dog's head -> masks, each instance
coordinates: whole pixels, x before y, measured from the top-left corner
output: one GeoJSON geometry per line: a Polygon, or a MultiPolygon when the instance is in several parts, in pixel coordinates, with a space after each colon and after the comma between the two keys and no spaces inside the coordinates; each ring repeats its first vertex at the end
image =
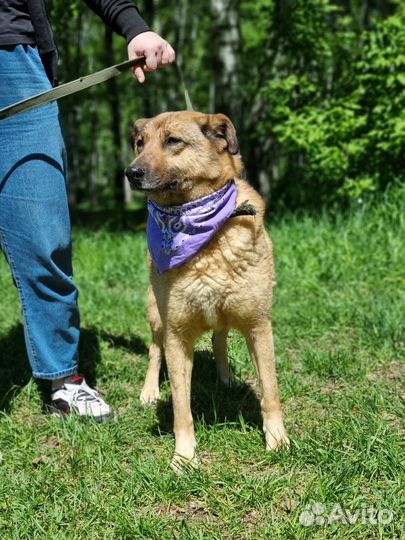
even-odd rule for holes
{"type": "Polygon", "coordinates": [[[151,119],[141,119],[134,124],[132,132],[132,143],[135,153],[135,159],[125,171],[132,189],[145,192],[153,199],[162,204],[179,204],[205,196],[219,189],[233,178],[239,177],[243,168],[239,153],[235,129],[229,118],[222,114],[209,115],[195,112],[173,112],[163,114],[151,119]]]}

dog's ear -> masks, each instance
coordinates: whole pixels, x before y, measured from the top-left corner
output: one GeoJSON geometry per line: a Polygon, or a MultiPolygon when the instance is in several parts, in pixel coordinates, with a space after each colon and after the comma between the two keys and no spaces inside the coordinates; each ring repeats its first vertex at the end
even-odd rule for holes
{"type": "Polygon", "coordinates": [[[132,127],[131,132],[131,145],[134,150],[134,148],[136,139],[138,135],[149,121],[151,119],[145,118],[144,119],[140,119],[135,122],[132,127]]]}
{"type": "Polygon", "coordinates": [[[202,126],[202,133],[209,139],[215,141],[226,141],[228,151],[232,154],[237,154],[239,150],[235,127],[227,116],[223,114],[216,114],[214,115],[207,115],[204,123],[202,126]]]}

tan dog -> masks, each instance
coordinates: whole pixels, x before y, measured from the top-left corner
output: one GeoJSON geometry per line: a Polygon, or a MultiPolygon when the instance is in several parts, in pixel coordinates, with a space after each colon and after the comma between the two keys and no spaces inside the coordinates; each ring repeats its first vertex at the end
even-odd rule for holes
{"type": "Polygon", "coordinates": [[[213,330],[213,348],[221,380],[225,383],[231,382],[232,375],[227,356],[227,336],[230,328],[238,330],[245,337],[260,383],[262,416],[267,450],[273,450],[289,443],[284,427],[276,376],[272,329],[269,314],[275,277],[271,241],[264,227],[264,202],[258,193],[244,181],[239,179],[243,166],[238,150],[235,130],[230,120],[222,114],[210,115],[195,112],[173,112],[137,121],[133,129],[133,141],[136,157],[125,173],[133,189],[145,192],[151,200],[163,206],[180,205],[214,193],[234,179],[237,187],[237,206],[246,201],[256,208],[256,216],[246,215],[230,218],[203,249],[191,260],[160,275],[151,261],[151,286],[149,294],[149,315],[153,336],[150,352],[150,362],[141,396],[141,402],[148,403],[159,400],[159,373],[163,355],[166,360],[171,387],[174,411],[175,452],[172,465],[176,470],[185,462],[194,462],[196,443],[190,402],[193,350],[196,339],[208,330],[213,330]]]}

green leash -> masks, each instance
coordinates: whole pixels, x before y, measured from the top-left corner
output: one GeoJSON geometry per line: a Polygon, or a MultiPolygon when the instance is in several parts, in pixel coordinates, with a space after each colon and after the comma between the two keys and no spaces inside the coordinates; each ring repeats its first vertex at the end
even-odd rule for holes
{"type": "MultiPolygon", "coordinates": [[[[125,71],[139,64],[144,64],[145,57],[139,57],[110,67],[94,73],[69,82],[16,103],[4,108],[0,109],[0,121],[64,97],[81,91],[93,86],[101,83],[118,76],[125,71]]],[[[187,111],[194,111],[184,78],[180,65],[176,62],[176,67],[179,79],[182,85],[187,111]]],[[[236,217],[242,215],[248,215],[252,216],[256,215],[256,210],[254,206],[249,204],[248,201],[245,201],[237,207],[231,217],[236,217]]]]}
{"type": "MultiPolygon", "coordinates": [[[[0,109],[0,120],[5,119],[67,96],[101,83],[118,76],[125,71],[139,64],[143,65],[145,61],[145,57],[140,57],[123,62],[94,73],[69,82],[21,101],[0,109]]],[[[187,110],[193,111],[192,105],[184,80],[183,74],[180,66],[176,64],[178,75],[182,85],[186,103],[187,110]]]]}

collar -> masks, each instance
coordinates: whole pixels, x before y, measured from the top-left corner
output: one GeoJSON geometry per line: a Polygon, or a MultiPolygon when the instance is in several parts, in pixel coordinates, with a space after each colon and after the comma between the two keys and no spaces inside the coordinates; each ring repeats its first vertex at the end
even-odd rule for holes
{"type": "Polygon", "coordinates": [[[148,211],[147,236],[149,251],[159,274],[182,265],[194,257],[213,237],[235,211],[237,195],[237,189],[233,179],[221,189],[205,197],[176,206],[160,206],[155,202],[148,199],[148,211]]]}

